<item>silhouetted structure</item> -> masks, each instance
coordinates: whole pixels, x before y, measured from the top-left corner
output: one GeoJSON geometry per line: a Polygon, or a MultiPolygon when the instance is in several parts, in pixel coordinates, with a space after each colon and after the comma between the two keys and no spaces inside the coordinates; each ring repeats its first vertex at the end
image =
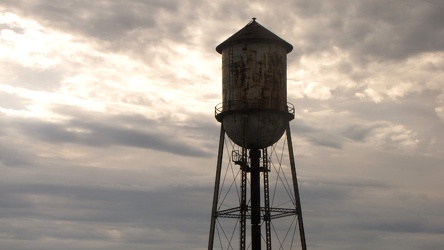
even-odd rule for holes
{"type": "MultiPolygon", "coordinates": [[[[294,226],[299,232],[302,249],[306,249],[305,237],[291,137],[289,122],[294,118],[294,106],[287,102],[286,73],[286,55],[293,49],[292,45],[277,36],[262,26],[254,18],[245,27],[216,47],[216,51],[222,54],[222,80],[223,102],[215,107],[215,115],[221,126],[216,175],[208,250],[215,249],[215,233],[223,236],[227,243],[223,246],[222,240],[216,241],[220,248],[234,249],[232,241],[238,237],[239,241],[239,249],[243,250],[247,248],[254,250],[260,250],[263,242],[267,249],[273,249],[272,229],[276,235],[280,249],[285,245],[278,235],[280,229],[272,224],[272,220],[291,216],[295,218],[294,226]],[[289,168],[291,173],[291,184],[284,188],[290,197],[289,206],[285,207],[281,205],[274,206],[270,202],[270,187],[269,174],[272,170],[270,166],[271,162],[268,148],[278,142],[285,132],[288,151],[289,168]],[[221,177],[223,167],[225,139],[226,134],[231,141],[231,145],[237,149],[231,150],[227,165],[235,164],[239,166],[237,173],[231,169],[233,180],[227,192],[222,195],[221,188],[221,178],[225,184],[227,171],[221,177]],[[230,218],[234,225],[234,230],[231,234],[222,229],[217,229],[230,222],[219,222],[223,218],[230,218]],[[237,197],[229,197],[230,190],[238,190],[237,197]],[[227,199],[233,200],[232,205],[221,204],[227,199]],[[248,218],[251,225],[248,236],[247,222],[248,218]],[[239,232],[236,238],[234,232],[239,232]],[[251,244],[246,240],[251,239],[251,244]]],[[[278,168],[274,167],[278,173],[276,180],[282,179],[284,168],[280,164],[278,168]]],[[[293,240],[289,247],[293,246],[293,240]]]]}

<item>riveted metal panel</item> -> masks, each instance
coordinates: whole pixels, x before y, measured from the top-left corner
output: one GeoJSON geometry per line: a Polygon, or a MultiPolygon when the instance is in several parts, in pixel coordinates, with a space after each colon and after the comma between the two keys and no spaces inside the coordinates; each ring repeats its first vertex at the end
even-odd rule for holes
{"type": "Polygon", "coordinates": [[[281,44],[271,41],[257,41],[252,40],[230,46],[223,50],[222,68],[223,94],[224,111],[241,108],[258,108],[273,109],[287,111],[286,72],[286,50],[281,44]]]}

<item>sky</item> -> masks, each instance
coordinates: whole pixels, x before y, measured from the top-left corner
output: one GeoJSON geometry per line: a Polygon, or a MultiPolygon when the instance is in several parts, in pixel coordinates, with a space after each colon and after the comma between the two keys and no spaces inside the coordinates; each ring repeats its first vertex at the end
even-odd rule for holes
{"type": "Polygon", "coordinates": [[[208,236],[220,124],[214,119],[214,106],[221,102],[221,55],[215,51],[215,47],[247,24],[254,17],[262,25],[293,45],[294,49],[287,57],[288,101],[294,104],[296,115],[291,126],[308,249],[318,250],[369,249],[407,250],[444,248],[444,90],[444,2],[440,0],[279,0],[275,1],[129,0],[66,1],[62,0],[1,0],[0,5],[0,208],[0,245],[7,250],[98,249],[206,249],[208,236]]]}

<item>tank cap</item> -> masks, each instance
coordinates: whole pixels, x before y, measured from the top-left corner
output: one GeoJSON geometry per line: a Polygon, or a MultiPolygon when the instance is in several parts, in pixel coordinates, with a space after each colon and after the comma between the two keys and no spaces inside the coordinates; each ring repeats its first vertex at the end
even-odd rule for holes
{"type": "Polygon", "coordinates": [[[251,21],[243,28],[227,39],[216,47],[216,51],[222,54],[222,52],[225,48],[237,43],[242,43],[247,40],[264,40],[273,41],[277,42],[281,44],[285,47],[287,53],[293,50],[293,46],[267,29],[261,25],[257,22],[254,16],[251,21]]]}

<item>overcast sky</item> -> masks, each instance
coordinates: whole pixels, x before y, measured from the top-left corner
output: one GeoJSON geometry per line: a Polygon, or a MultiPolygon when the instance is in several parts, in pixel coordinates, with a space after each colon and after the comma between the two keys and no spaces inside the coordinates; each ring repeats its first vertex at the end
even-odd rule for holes
{"type": "Polygon", "coordinates": [[[297,117],[291,122],[308,248],[319,250],[369,249],[408,250],[444,249],[444,1],[440,0],[281,0],[277,1],[131,0],[72,1],[58,0],[1,0],[0,6],[0,244],[2,249],[16,250],[206,249],[220,125],[214,118],[214,106],[221,102],[221,56],[215,50],[216,46],[256,17],[258,22],[293,45],[294,49],[288,56],[288,100],[295,105],[297,117]]]}

